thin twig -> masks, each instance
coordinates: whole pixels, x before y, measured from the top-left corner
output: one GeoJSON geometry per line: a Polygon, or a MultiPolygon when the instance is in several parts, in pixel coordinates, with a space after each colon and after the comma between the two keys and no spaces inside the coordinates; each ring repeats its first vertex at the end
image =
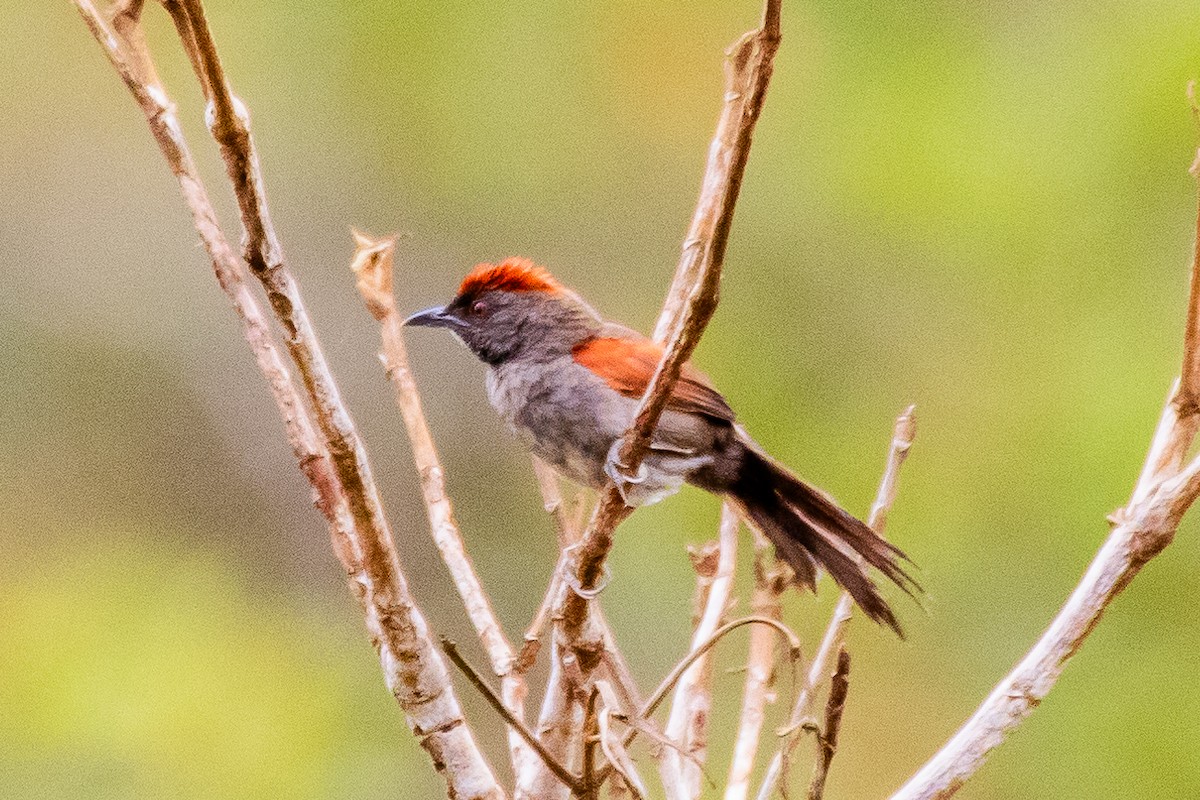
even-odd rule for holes
{"type": "Polygon", "coordinates": [[[831,678],[830,690],[827,702],[824,725],[817,735],[818,751],[808,792],[808,800],[821,800],[832,759],[836,754],[842,717],[849,686],[850,656],[844,644],[839,649],[836,669],[831,678]]]}
{"type": "MultiPolygon", "coordinates": [[[[363,609],[369,631],[379,653],[386,682],[406,712],[409,723],[456,797],[495,800],[504,796],[463,717],[444,664],[432,646],[424,618],[410,597],[386,528],[366,526],[363,511],[365,496],[375,494],[367,473],[347,473],[347,458],[330,444],[346,441],[330,439],[324,423],[331,405],[349,421],[335,394],[314,403],[324,442],[319,436],[279,355],[263,316],[244,285],[238,263],[221,231],[174,114],[173,106],[158,80],[138,25],[141,2],[126,2],[116,7],[117,29],[112,28],[89,0],[76,0],[82,16],[146,116],[152,132],[177,180],[222,287],[233,303],[248,340],[282,414],[293,451],[312,486],[318,508],[329,522],[333,547],[346,570],[352,588],[363,609]]],[[[174,10],[186,49],[195,64],[193,27],[176,3],[174,10]]],[[[311,400],[313,392],[312,371],[296,360],[311,400]]],[[[295,329],[285,325],[289,348],[296,358],[295,329]]],[[[268,293],[278,315],[279,296],[268,293]]]]}
{"type": "MultiPolygon", "coordinates": [[[[771,74],[774,55],[779,45],[780,0],[766,0],[762,27],[742,37],[727,56],[725,102],[710,152],[700,199],[683,247],[683,254],[662,313],[673,321],[657,333],[660,341],[666,340],[665,353],[635,414],[635,422],[623,438],[618,460],[630,471],[637,470],[673,386],[715,310],[720,276],[737,197],[748,158],[753,130],[760,113],[771,74]]],[[[615,527],[631,513],[615,486],[608,485],[576,553],[575,580],[587,592],[595,589],[602,577],[604,562],[612,546],[615,527]]],[[[588,616],[588,601],[574,591],[565,593],[561,609],[563,645],[575,651],[585,675],[597,664],[603,651],[600,630],[588,616]]]]}
{"type": "MultiPolygon", "coordinates": [[[[686,671],[676,686],[665,734],[679,749],[666,751],[663,763],[667,797],[673,800],[692,800],[700,796],[702,769],[707,750],[707,723],[712,702],[712,660],[709,656],[700,659],[686,671]]],[[[706,575],[702,564],[696,564],[698,582],[708,582],[701,617],[693,633],[692,647],[697,647],[707,640],[720,625],[729,608],[737,554],[737,536],[740,520],[735,510],[727,503],[722,507],[716,563],[711,565],[712,572],[706,575]]]]}
{"type": "Polygon", "coordinates": [[[558,476],[549,465],[534,455],[532,461],[533,469],[543,501],[543,507],[553,522],[560,549],[560,555],[552,574],[542,601],[539,606],[523,637],[523,643],[516,660],[516,669],[523,674],[527,673],[533,666],[540,651],[542,634],[558,601],[562,588],[562,574],[568,563],[567,557],[562,551],[579,541],[580,534],[577,527],[567,513],[562,495],[558,476]]]}
{"type": "Polygon", "coordinates": [[[610,784],[610,788],[619,784],[629,790],[636,800],[643,800],[647,795],[647,791],[636,770],[632,760],[621,743],[611,730],[611,720],[614,715],[610,706],[605,705],[601,710],[598,720],[598,724],[600,745],[615,776],[610,784]]]}
{"type": "MultiPolygon", "coordinates": [[[[1195,398],[1200,397],[1200,195],[1198,191],[1196,238],[1194,242],[1181,374],[1170,391],[1129,504],[1108,517],[1113,527],[1082,579],[1042,636],[957,732],[911,779],[892,796],[892,800],[931,800],[949,797],[981,767],[990,753],[1036,708],[1056,683],[1068,660],[1079,650],[1113,600],[1133,580],[1141,568],[1170,544],[1183,517],[1200,493],[1200,456],[1180,469],[1197,433],[1200,411],[1195,398]]],[[[1193,177],[1200,179],[1200,148],[1191,170],[1193,177]]],[[[1193,113],[1200,118],[1193,98],[1193,113]]]]}
{"type": "MultiPolygon", "coordinates": [[[[844,641],[845,628],[852,616],[853,599],[844,591],[840,597],[818,648],[812,659],[805,681],[793,705],[785,735],[767,770],[757,796],[757,800],[769,800],[778,785],[786,785],[788,768],[791,758],[804,732],[803,723],[814,716],[814,705],[818,687],[828,674],[830,661],[844,641]]],[[[900,469],[907,457],[916,435],[915,406],[909,406],[896,419],[885,468],[868,521],[869,526],[881,536],[885,533],[888,513],[895,499],[900,469]]]]}
{"type": "Polygon", "coordinates": [[[584,785],[580,778],[574,775],[553,756],[527,727],[524,722],[515,716],[507,706],[505,702],[459,652],[455,643],[446,637],[440,637],[441,645],[446,654],[501,717],[511,729],[515,731],[551,771],[568,787],[576,793],[582,792],[584,785]]]}
{"type": "Polygon", "coordinates": [[[562,495],[560,482],[557,474],[552,467],[535,455],[531,459],[533,469],[543,501],[543,508],[551,518],[560,548],[565,548],[579,541],[581,535],[576,522],[569,515],[562,495]]]}
{"type": "MultiPolygon", "coordinates": [[[[773,700],[775,642],[772,631],[759,625],[751,630],[742,706],[736,739],[724,796],[725,800],[745,800],[749,791],[749,782],[758,750],[767,702],[773,700]]],[[[772,556],[770,546],[765,537],[755,532],[754,587],[752,593],[751,614],[782,620],[781,597],[788,585],[787,570],[772,556]]]]}
{"type": "MultiPolygon", "coordinates": [[[[393,288],[393,261],[396,239],[390,238],[376,240],[354,231],[356,250],[352,268],[357,277],[357,286],[370,313],[380,323],[382,346],[381,361],[392,384],[411,444],[432,535],[496,676],[500,679],[504,702],[515,718],[524,721],[524,704],[527,688],[522,672],[516,669],[517,657],[495,613],[468,554],[446,489],[444,472],[423,411],[419,392],[410,366],[393,288]]],[[[510,728],[508,732],[510,755],[514,771],[518,773],[531,753],[518,732],[510,728]]]]}
{"type": "MultiPolygon", "coordinates": [[[[793,631],[779,620],[760,616],[747,616],[726,623],[720,627],[704,642],[698,647],[694,648],[675,665],[640,709],[639,720],[647,720],[655,711],[680,678],[695,661],[703,656],[725,636],[738,628],[748,625],[765,625],[775,630],[784,638],[788,645],[789,658],[793,665],[799,662],[801,655],[800,641],[793,631]]],[[[630,720],[631,726],[623,738],[623,745],[627,747],[642,729],[636,724],[637,720],[630,720]]],[[[602,783],[609,772],[603,769],[597,779],[602,783]]]]}

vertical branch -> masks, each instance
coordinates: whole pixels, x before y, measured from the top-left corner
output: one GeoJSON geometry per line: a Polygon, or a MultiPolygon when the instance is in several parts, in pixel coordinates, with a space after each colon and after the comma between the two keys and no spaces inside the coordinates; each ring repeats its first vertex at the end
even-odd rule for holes
{"type": "MultiPolygon", "coordinates": [[[[629,711],[634,713],[642,704],[636,684],[598,602],[591,611],[601,632],[602,666],[615,692],[629,711]]],[[[561,729],[559,717],[568,712],[571,695],[562,681],[568,680],[561,659],[575,662],[575,656],[559,647],[553,647],[551,674],[539,719],[539,730],[553,731],[556,737],[569,743],[575,738],[575,732],[561,729]]],[[[547,621],[560,601],[564,589],[563,571],[567,566],[566,555],[561,553],[544,598],[526,631],[516,667],[522,673],[528,672],[535,662],[541,646],[541,636],[547,621]]],[[[580,541],[578,523],[570,519],[562,497],[559,479],[551,467],[534,456],[532,463],[546,512],[552,517],[561,550],[580,541]]],[[[546,777],[540,764],[527,761],[527,768],[518,772],[517,797],[530,796],[537,785],[545,785],[546,777]]]]}
{"type": "MultiPolygon", "coordinates": [[[[1169,403],[1163,414],[1134,492],[1133,502],[1144,500],[1147,492],[1158,482],[1170,477],[1179,471],[1200,425],[1200,192],[1198,192],[1197,211],[1191,263],[1189,273],[1189,289],[1180,376],[1172,390],[1169,403]]],[[[1188,83],[1187,93],[1193,117],[1200,133],[1200,112],[1195,95],[1195,81],[1188,83]]],[[[1200,183],[1200,146],[1188,172],[1200,183]]]]}
{"type": "Polygon", "coordinates": [[[821,800],[831,762],[837,751],[841,721],[849,686],[850,656],[844,644],[839,648],[836,668],[831,678],[831,684],[826,709],[824,725],[817,735],[818,745],[818,753],[808,793],[808,800],[821,800]]]}
{"type": "MultiPolygon", "coordinates": [[[[538,738],[555,759],[572,769],[574,756],[581,751],[583,738],[583,706],[577,700],[571,672],[578,669],[573,655],[568,651],[561,657],[553,658],[541,709],[537,731],[538,738]]],[[[513,794],[514,800],[566,800],[569,792],[541,763],[530,760],[525,762],[522,771],[516,775],[516,782],[513,794]]],[[[562,649],[554,642],[556,654],[562,649]]]]}
{"type": "MultiPolygon", "coordinates": [[[[452,797],[497,800],[505,796],[467,727],[442,660],[433,649],[423,616],[410,597],[386,528],[367,525],[373,491],[368,474],[350,473],[345,453],[334,446],[347,443],[324,430],[332,411],[348,420],[335,391],[313,404],[322,423],[320,437],[275,347],[269,326],[243,282],[239,265],[221,231],[174,114],[174,108],[158,80],[139,28],[140,1],[116,5],[112,26],[89,0],[76,0],[81,15],[145,115],[155,139],[177,180],[223,291],[229,296],[259,365],[280,409],[294,454],[312,486],[317,506],[329,523],[334,550],[346,570],[352,588],[363,609],[368,629],[378,652],[387,684],[404,709],[410,726],[444,778],[452,797]]],[[[312,400],[313,370],[296,360],[312,400]]],[[[290,351],[296,357],[295,329],[285,326],[290,351]]],[[[280,315],[279,297],[269,295],[274,310],[280,315]]],[[[192,47],[189,30],[184,47],[192,47]]]]}
{"type": "Polygon", "coordinates": [[[712,308],[702,305],[695,315],[711,314],[716,305],[719,270],[714,273],[709,264],[722,261],[743,176],[748,159],[754,128],[763,107],[773,68],[773,60],[781,39],[781,0],[766,0],[759,29],[745,33],[726,53],[726,103],[710,148],[701,194],[690,225],[672,283],[653,334],[655,341],[666,342],[688,317],[693,295],[708,294],[712,308]]]}
{"type": "MultiPolygon", "coordinates": [[[[679,747],[666,751],[663,765],[668,799],[677,800],[695,800],[700,794],[702,774],[700,769],[706,754],[708,717],[711,708],[712,674],[712,656],[708,653],[691,665],[676,685],[665,735],[679,747]]],[[[702,560],[695,564],[700,585],[708,578],[707,595],[701,607],[702,613],[693,634],[692,649],[696,649],[711,637],[724,620],[730,604],[737,552],[737,534],[741,519],[728,503],[722,507],[716,563],[709,563],[706,570],[702,560]]]]}
{"type": "MultiPolygon", "coordinates": [[[[357,286],[371,314],[380,323],[382,346],[381,360],[392,385],[410,440],[433,538],[450,573],[471,622],[489,659],[493,671],[501,682],[501,695],[507,708],[519,720],[524,720],[524,702],[527,690],[523,675],[516,667],[516,653],[504,633],[465,547],[445,485],[444,472],[424,414],[418,389],[410,367],[393,288],[393,262],[395,239],[375,240],[355,232],[356,251],[352,267],[357,277],[357,286]]],[[[516,729],[509,727],[508,732],[510,754],[514,771],[519,772],[525,760],[533,756],[516,729]]]]}
{"type": "MultiPolygon", "coordinates": [[[[727,56],[725,102],[710,152],[700,199],[664,310],[673,322],[663,329],[670,331],[663,358],[636,412],[634,424],[623,439],[618,460],[630,470],[636,472],[673,386],[715,310],[720,276],[734,209],[749,154],[753,130],[763,104],[780,38],[780,0],[766,0],[762,27],[741,37],[727,56]]],[[[575,581],[585,592],[594,591],[601,580],[604,562],[612,546],[614,529],[631,513],[612,484],[605,490],[577,551],[574,567],[575,581]]],[[[566,592],[561,607],[563,645],[576,651],[585,676],[596,665],[603,650],[600,629],[588,615],[588,601],[576,591],[566,592]]]]}
{"type": "MultiPolygon", "coordinates": [[[[773,701],[774,663],[775,644],[772,631],[764,626],[756,626],[751,631],[742,706],[730,769],[724,795],[725,800],[745,800],[749,790],[749,781],[758,749],[767,703],[773,701]]],[[[781,597],[788,584],[785,570],[776,562],[764,537],[755,533],[754,587],[752,592],[751,611],[754,615],[782,621],[781,597]]]]}
{"type": "MultiPolygon", "coordinates": [[[[1181,370],[1181,387],[1176,403],[1181,415],[1196,416],[1200,411],[1200,202],[1198,202],[1196,223],[1191,266],[1189,292],[1184,338],[1184,348],[1181,370]]],[[[1195,94],[1195,82],[1191,81],[1186,89],[1193,117],[1200,132],[1200,108],[1197,104],[1195,94]]],[[[1194,179],[1200,182],[1200,147],[1198,147],[1195,158],[1188,171],[1194,179]]]]}
{"type": "Polygon", "coordinates": [[[549,465],[535,456],[531,459],[533,469],[543,501],[543,506],[553,522],[560,550],[560,555],[550,579],[543,599],[525,632],[522,646],[517,658],[517,670],[526,674],[535,662],[541,647],[541,637],[555,605],[558,601],[563,587],[562,574],[568,563],[564,550],[579,541],[580,535],[576,525],[571,521],[566,511],[557,475],[549,465]]]}
{"type": "MultiPolygon", "coordinates": [[[[788,726],[788,732],[771,761],[757,796],[758,800],[769,800],[776,786],[787,786],[787,765],[803,734],[803,723],[814,716],[814,706],[817,690],[829,672],[830,659],[843,645],[845,628],[852,616],[853,601],[848,593],[842,592],[821,642],[813,658],[804,684],[793,705],[788,726]]],[[[886,529],[887,515],[895,499],[900,469],[906,459],[916,435],[915,406],[908,406],[896,420],[884,471],[868,521],[869,526],[882,537],[886,529]]]]}

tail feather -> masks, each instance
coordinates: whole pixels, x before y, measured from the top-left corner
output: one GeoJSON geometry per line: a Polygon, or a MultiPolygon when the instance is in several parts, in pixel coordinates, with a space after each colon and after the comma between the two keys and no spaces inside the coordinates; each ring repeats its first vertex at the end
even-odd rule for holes
{"type": "Polygon", "coordinates": [[[902,637],[903,632],[895,615],[868,573],[866,565],[872,566],[910,595],[921,588],[900,564],[901,560],[908,560],[904,553],[840,507],[824,493],[805,483],[748,443],[737,478],[727,492],[740,508],[747,520],[772,542],[779,557],[791,566],[799,584],[815,589],[815,567],[818,563],[843,587],[870,618],[893,629],[902,637]]]}

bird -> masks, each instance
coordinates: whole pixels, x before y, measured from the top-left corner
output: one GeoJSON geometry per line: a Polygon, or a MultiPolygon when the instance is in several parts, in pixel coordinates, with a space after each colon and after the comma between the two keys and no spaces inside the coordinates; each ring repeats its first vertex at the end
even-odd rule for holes
{"type": "Polygon", "coordinates": [[[632,329],[604,319],[576,293],[528,258],[514,257],[494,263],[479,263],[468,272],[450,303],[412,314],[404,325],[447,329],[487,366],[486,389],[490,403],[522,445],[562,475],[580,485],[600,490],[613,480],[630,507],[658,502],[688,484],[721,497],[773,544],[776,556],[790,567],[796,584],[815,591],[820,567],[848,592],[869,618],[904,635],[899,621],[870,574],[871,567],[913,597],[920,588],[904,567],[907,556],[826,494],[802,480],[766,453],[748,434],[725,399],[706,376],[688,362],[674,385],[638,471],[631,477],[619,460],[619,448],[664,351],[664,346],[632,329]]]}

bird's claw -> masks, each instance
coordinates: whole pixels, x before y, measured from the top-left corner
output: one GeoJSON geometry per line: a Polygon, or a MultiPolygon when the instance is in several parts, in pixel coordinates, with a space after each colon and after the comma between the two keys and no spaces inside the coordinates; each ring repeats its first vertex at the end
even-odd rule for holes
{"type": "Polygon", "coordinates": [[[633,476],[627,473],[628,466],[621,462],[619,455],[621,440],[617,440],[611,447],[605,461],[604,470],[606,474],[614,484],[626,505],[632,507],[640,504],[636,495],[635,489],[647,480],[649,473],[647,466],[643,463],[639,465],[637,472],[633,476]]]}
{"type": "Polygon", "coordinates": [[[590,589],[586,589],[582,586],[576,573],[577,559],[574,551],[580,546],[582,542],[576,542],[564,548],[562,552],[563,558],[563,564],[561,574],[564,581],[572,591],[582,599],[587,600],[593,600],[606,588],[611,578],[611,573],[607,564],[603,565],[599,581],[590,589]]]}

